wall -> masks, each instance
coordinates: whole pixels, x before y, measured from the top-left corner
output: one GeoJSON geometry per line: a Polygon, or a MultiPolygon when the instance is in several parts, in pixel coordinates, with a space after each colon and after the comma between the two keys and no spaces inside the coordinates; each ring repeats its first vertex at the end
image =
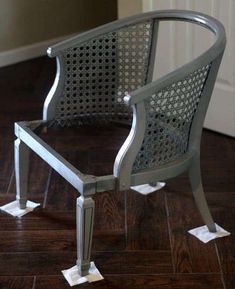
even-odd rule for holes
{"type": "Polygon", "coordinates": [[[118,18],[121,18],[136,14],[142,12],[142,0],[118,0],[118,18]]]}
{"type": "Polygon", "coordinates": [[[116,0],[0,0],[0,54],[3,53],[0,58],[7,57],[10,52],[23,47],[27,47],[32,50],[30,45],[37,43],[43,43],[43,48],[49,44],[51,40],[67,35],[87,30],[91,28],[116,19],[117,15],[117,5],[116,0]]]}

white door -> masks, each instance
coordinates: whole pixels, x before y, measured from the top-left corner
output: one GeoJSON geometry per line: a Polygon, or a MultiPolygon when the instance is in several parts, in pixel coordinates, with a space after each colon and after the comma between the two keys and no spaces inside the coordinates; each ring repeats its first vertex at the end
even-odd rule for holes
{"type": "MultiPolygon", "coordinates": [[[[167,9],[182,9],[199,11],[212,16],[218,19],[224,24],[227,35],[227,45],[224,57],[220,69],[215,87],[206,117],[204,127],[235,137],[235,15],[235,0],[146,0],[142,0],[143,11],[167,9]]],[[[205,32],[202,27],[196,27],[189,23],[185,26],[180,23],[167,22],[160,25],[159,38],[155,68],[155,79],[194,58],[210,46],[213,40],[213,35],[209,32],[205,32]]]]}

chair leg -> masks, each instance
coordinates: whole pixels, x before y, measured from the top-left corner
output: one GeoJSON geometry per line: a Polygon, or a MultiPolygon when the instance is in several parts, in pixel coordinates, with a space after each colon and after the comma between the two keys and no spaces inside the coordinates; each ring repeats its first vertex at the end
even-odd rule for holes
{"type": "Polygon", "coordinates": [[[195,201],[203,220],[207,226],[209,231],[212,232],[216,232],[216,227],[208,207],[203,188],[201,178],[200,161],[199,157],[195,158],[190,169],[189,170],[189,177],[194,197],[195,201]]]}
{"type": "Polygon", "coordinates": [[[15,140],[14,153],[15,151],[15,167],[16,187],[16,198],[18,201],[21,209],[25,209],[26,207],[27,198],[28,180],[29,160],[29,154],[30,150],[29,147],[18,138],[18,139],[15,140]]]}
{"type": "Polygon", "coordinates": [[[90,259],[92,240],[93,231],[94,209],[94,202],[92,198],[88,197],[80,196],[77,200],[77,264],[79,272],[80,275],[83,276],[87,275],[89,271],[90,265],[90,259]]]}

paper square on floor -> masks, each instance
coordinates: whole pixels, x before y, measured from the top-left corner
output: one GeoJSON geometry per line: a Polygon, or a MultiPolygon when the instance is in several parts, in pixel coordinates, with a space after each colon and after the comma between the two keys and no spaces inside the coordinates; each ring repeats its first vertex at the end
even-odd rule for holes
{"type": "Polygon", "coordinates": [[[131,189],[140,193],[144,195],[147,195],[158,190],[159,190],[165,186],[167,184],[164,182],[157,182],[157,185],[156,186],[152,186],[148,184],[145,184],[136,186],[132,186],[131,189]]]}
{"type": "Polygon", "coordinates": [[[218,238],[227,236],[231,234],[231,233],[225,230],[221,227],[219,225],[215,224],[216,228],[217,231],[214,233],[209,231],[206,225],[189,230],[188,232],[193,235],[200,240],[205,243],[209,242],[210,240],[218,238]]]}
{"type": "Polygon", "coordinates": [[[20,209],[19,204],[17,200],[16,200],[12,202],[0,207],[0,210],[2,210],[12,215],[13,216],[17,217],[21,217],[26,214],[32,211],[37,207],[40,206],[40,203],[36,203],[29,201],[27,201],[25,209],[20,209]]]}
{"type": "Polygon", "coordinates": [[[105,279],[102,276],[99,271],[96,267],[94,263],[95,262],[90,262],[90,265],[89,274],[85,276],[81,277],[78,273],[78,269],[77,265],[69,269],[65,270],[62,271],[63,274],[65,278],[68,282],[70,286],[73,286],[81,284],[86,282],[90,282],[89,283],[105,279]]]}

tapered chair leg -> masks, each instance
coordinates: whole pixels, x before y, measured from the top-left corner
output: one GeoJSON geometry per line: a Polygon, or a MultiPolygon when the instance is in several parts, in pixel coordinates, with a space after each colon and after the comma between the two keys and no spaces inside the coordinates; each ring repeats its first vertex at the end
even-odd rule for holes
{"type": "Polygon", "coordinates": [[[203,220],[207,226],[209,231],[212,232],[216,232],[216,227],[208,207],[203,188],[201,178],[200,161],[199,157],[195,158],[189,171],[189,177],[194,197],[195,201],[203,220]]]}
{"type": "Polygon", "coordinates": [[[15,142],[14,150],[15,154],[15,167],[16,187],[16,198],[18,201],[21,209],[25,209],[26,207],[27,198],[28,182],[29,161],[29,155],[30,151],[29,147],[24,144],[20,139],[16,139],[15,142]]]}
{"type": "Polygon", "coordinates": [[[92,198],[80,196],[77,200],[77,264],[79,272],[80,275],[83,276],[87,275],[89,271],[90,265],[90,259],[92,240],[93,231],[94,209],[94,202],[92,198]]]}

